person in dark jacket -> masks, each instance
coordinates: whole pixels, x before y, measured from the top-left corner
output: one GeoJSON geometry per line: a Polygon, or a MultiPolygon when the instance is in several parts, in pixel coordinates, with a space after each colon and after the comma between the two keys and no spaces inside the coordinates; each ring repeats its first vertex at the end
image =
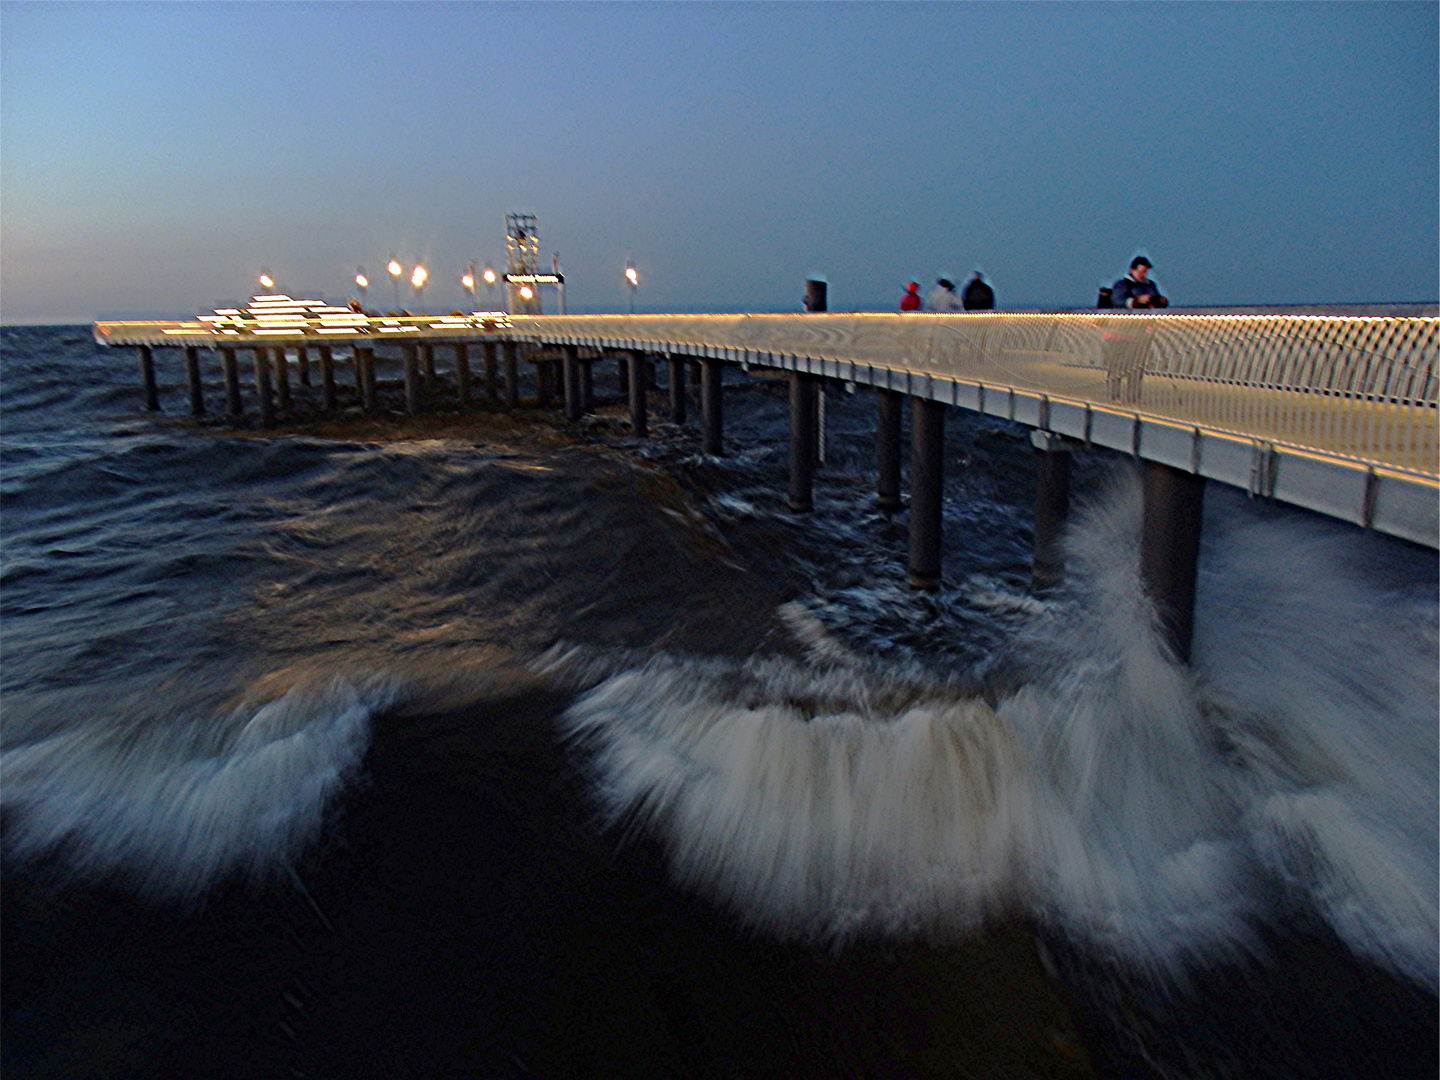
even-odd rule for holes
{"type": "Polygon", "coordinates": [[[982,273],[978,270],[973,273],[971,280],[966,284],[962,294],[962,303],[965,310],[992,310],[995,306],[995,297],[993,289],[984,281],[982,273]]]}
{"type": "Polygon", "coordinates": [[[908,283],[906,292],[902,297],[899,304],[899,311],[904,312],[912,312],[921,310],[922,302],[918,292],[920,283],[912,281],[908,283]]]}
{"type": "Polygon", "coordinates": [[[1153,264],[1142,254],[1131,261],[1129,274],[1115,283],[1111,290],[1112,305],[1117,308],[1160,308],[1168,306],[1168,299],[1161,295],[1158,285],[1148,279],[1148,273],[1153,264]]]}

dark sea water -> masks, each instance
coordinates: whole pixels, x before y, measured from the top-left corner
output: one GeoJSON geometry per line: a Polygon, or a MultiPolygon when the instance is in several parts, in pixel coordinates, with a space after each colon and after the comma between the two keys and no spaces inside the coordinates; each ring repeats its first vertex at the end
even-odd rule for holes
{"type": "MultiPolygon", "coordinates": [[[[906,518],[873,509],[873,397],[834,392],[813,516],[787,511],[785,384],[728,372],[725,459],[701,457],[696,427],[652,422],[652,439],[632,440],[608,364],[597,368],[599,416],[571,426],[551,410],[470,411],[321,421],[317,389],[300,393],[303,421],[273,434],[190,421],[176,360],[160,354],[164,413],[144,415],[132,355],[94,347],[86,327],[0,329],[0,816],[4,843],[1,1065],[5,1076],[499,1076],[1434,1077],[1437,1069],[1437,569],[1435,553],[1209,485],[1193,670],[1177,669],[1158,646],[1136,578],[1139,494],[1129,461],[1103,452],[1077,454],[1068,584],[1044,596],[1028,589],[1032,454],[1025,429],[952,411],[948,420],[945,588],[929,595],[905,588],[906,518]]],[[[381,368],[385,403],[399,405],[395,366],[381,368]]],[[[206,368],[211,410],[222,404],[217,371],[206,368]]]]}

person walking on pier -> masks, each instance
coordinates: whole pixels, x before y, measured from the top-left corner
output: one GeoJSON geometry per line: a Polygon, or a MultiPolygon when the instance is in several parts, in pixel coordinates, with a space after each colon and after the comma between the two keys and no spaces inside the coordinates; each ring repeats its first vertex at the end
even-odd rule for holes
{"type": "Polygon", "coordinates": [[[1148,279],[1148,273],[1153,264],[1142,254],[1132,260],[1129,274],[1115,283],[1111,290],[1111,297],[1114,308],[1162,308],[1168,306],[1168,299],[1161,294],[1157,284],[1148,279]]]}
{"type": "Polygon", "coordinates": [[[930,310],[936,312],[950,312],[959,310],[959,299],[955,291],[955,284],[948,279],[943,277],[937,280],[936,288],[931,290],[928,300],[930,310]]]}
{"type": "Polygon", "coordinates": [[[973,310],[993,310],[995,306],[995,297],[994,292],[990,285],[986,283],[981,272],[977,269],[963,291],[962,300],[964,309],[968,311],[973,310]]]}
{"type": "Polygon", "coordinates": [[[908,283],[906,290],[899,303],[899,311],[904,312],[912,312],[921,310],[922,303],[918,292],[919,286],[918,282],[913,281],[908,283]]]}

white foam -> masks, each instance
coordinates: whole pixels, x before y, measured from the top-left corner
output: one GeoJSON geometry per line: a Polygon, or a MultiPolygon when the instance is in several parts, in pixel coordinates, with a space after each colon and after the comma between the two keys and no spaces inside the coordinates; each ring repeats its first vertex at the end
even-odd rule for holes
{"type": "Polygon", "coordinates": [[[147,896],[191,900],[222,877],[237,871],[261,878],[281,868],[318,835],[327,804],[356,772],[369,741],[369,717],[395,701],[400,690],[393,680],[375,677],[301,685],[264,704],[244,703],[227,716],[158,727],[146,734],[119,735],[113,725],[87,724],[35,742],[5,750],[0,756],[6,824],[6,856],[19,861],[54,851],[76,875],[89,878],[121,874],[147,896]],[[170,734],[198,728],[219,732],[206,752],[196,753],[195,738],[177,739],[170,734]]]}
{"type": "Polygon", "coordinates": [[[1433,988],[1436,983],[1436,607],[1433,596],[1379,593],[1355,568],[1358,534],[1328,523],[1265,519],[1223,495],[1212,497],[1202,555],[1194,669],[1177,666],[1162,647],[1138,579],[1139,489],[1129,474],[1076,522],[1068,552],[1072,583],[1053,601],[1031,612],[1021,642],[1030,680],[991,708],[931,675],[877,669],[831,640],[815,612],[795,604],[780,614],[810,651],[811,666],[774,661],[727,664],[660,658],[610,678],[579,698],[562,722],[566,732],[589,749],[597,793],[611,816],[651,830],[667,845],[676,875],[773,932],[807,938],[965,929],[1002,907],[1032,912],[1155,975],[1179,979],[1189,961],[1255,948],[1255,926],[1299,905],[1320,913],[1356,949],[1433,988]]]}

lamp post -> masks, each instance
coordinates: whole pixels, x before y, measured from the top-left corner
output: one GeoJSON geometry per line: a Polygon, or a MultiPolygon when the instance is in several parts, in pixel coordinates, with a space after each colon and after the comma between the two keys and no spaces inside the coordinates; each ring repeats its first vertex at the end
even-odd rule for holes
{"type": "Polygon", "coordinates": [[[461,284],[464,289],[470,296],[471,309],[474,310],[475,304],[475,285],[476,285],[474,264],[472,263],[467,266],[466,270],[461,277],[461,284]]]}
{"type": "Polygon", "coordinates": [[[395,302],[395,307],[397,314],[400,310],[399,291],[399,281],[403,272],[403,268],[396,258],[392,256],[387,264],[387,271],[391,275],[394,286],[395,302]]]}
{"type": "Polygon", "coordinates": [[[487,304],[491,310],[494,310],[494,299],[493,295],[497,277],[495,270],[491,267],[487,265],[483,271],[482,277],[486,287],[487,293],[487,304]]]}
{"type": "Polygon", "coordinates": [[[357,295],[362,309],[364,308],[366,293],[369,283],[368,278],[364,270],[363,266],[357,268],[354,280],[357,290],[357,295]]]}
{"type": "Polygon", "coordinates": [[[633,263],[627,263],[625,271],[625,277],[628,281],[630,293],[630,313],[634,315],[635,301],[635,294],[639,280],[638,273],[633,263]]]}
{"type": "Polygon", "coordinates": [[[273,290],[274,286],[274,280],[266,269],[262,268],[257,280],[261,287],[267,291],[273,290]]]}
{"type": "Polygon", "coordinates": [[[422,292],[428,276],[428,272],[422,265],[418,264],[413,269],[411,276],[411,283],[416,295],[416,302],[417,312],[421,308],[422,292]]]}

